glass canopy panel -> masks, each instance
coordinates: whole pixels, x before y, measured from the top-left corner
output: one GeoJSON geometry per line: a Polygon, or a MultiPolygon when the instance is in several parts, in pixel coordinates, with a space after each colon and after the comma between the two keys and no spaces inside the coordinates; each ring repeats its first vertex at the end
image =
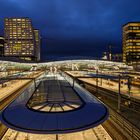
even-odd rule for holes
{"type": "Polygon", "coordinates": [[[46,112],[61,112],[73,110],[78,108],[82,105],[82,101],[81,99],[69,84],[69,83],[58,74],[56,75],[50,76],[43,80],[40,84],[35,92],[27,104],[29,108],[34,110],[46,112]]]}

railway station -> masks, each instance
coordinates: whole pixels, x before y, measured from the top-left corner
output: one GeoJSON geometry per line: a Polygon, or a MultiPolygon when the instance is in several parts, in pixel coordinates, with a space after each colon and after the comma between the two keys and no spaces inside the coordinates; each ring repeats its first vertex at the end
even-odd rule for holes
{"type": "Polygon", "coordinates": [[[1,63],[1,70],[0,101],[1,99],[0,108],[0,131],[1,129],[0,138],[3,140],[25,139],[56,140],[67,140],[79,138],[83,140],[95,139],[105,139],[109,140],[117,138],[122,139],[139,139],[140,122],[139,115],[140,108],[139,93],[139,73],[134,73],[130,66],[128,67],[121,63],[113,63],[105,61],[87,60],[72,60],[70,61],[60,61],[44,63],[32,63],[4,62],[1,63]],[[127,71],[124,76],[124,69],[127,69],[127,71]],[[101,67],[104,63],[104,68],[101,67]]]}

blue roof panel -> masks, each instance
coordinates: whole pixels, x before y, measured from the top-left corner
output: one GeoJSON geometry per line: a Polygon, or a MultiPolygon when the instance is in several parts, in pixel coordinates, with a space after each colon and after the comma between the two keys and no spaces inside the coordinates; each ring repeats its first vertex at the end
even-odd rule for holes
{"type": "Polygon", "coordinates": [[[20,131],[36,133],[65,133],[79,131],[94,127],[100,124],[105,121],[108,117],[108,110],[106,106],[90,93],[83,88],[77,84],[75,84],[74,91],[81,99],[83,103],[82,105],[77,108],[76,109],[62,112],[42,112],[37,110],[31,109],[27,106],[27,101],[31,98],[33,93],[25,91],[13,102],[1,112],[1,120],[4,124],[13,129],[19,130],[20,131]]]}

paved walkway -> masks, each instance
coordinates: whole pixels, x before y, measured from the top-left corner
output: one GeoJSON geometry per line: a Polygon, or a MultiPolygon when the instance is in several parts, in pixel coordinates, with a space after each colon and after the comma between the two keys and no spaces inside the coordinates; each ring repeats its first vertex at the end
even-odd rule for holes
{"type": "Polygon", "coordinates": [[[83,131],[74,133],[62,134],[57,135],[57,136],[53,134],[52,135],[50,134],[42,135],[44,134],[36,134],[26,133],[15,131],[11,129],[8,129],[8,130],[2,139],[3,140],[16,140],[14,139],[19,140],[26,140],[24,139],[33,140],[79,140],[77,139],[82,140],[112,140],[112,138],[110,136],[102,126],[103,125],[100,125],[94,128],[95,129],[90,129],[83,131]]]}

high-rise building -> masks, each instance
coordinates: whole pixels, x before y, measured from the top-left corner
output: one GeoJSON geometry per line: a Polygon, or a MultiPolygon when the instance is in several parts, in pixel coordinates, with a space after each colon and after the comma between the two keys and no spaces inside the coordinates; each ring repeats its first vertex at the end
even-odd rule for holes
{"type": "Polygon", "coordinates": [[[21,59],[27,60],[31,60],[35,61],[37,60],[36,51],[36,43],[34,31],[31,20],[28,18],[5,18],[5,22],[4,35],[6,43],[5,42],[4,49],[4,55],[6,56],[15,57],[19,57],[21,59]]]}
{"type": "Polygon", "coordinates": [[[36,53],[37,61],[40,61],[40,50],[41,42],[41,38],[39,32],[39,30],[38,29],[34,29],[35,38],[36,46],[36,53]]]}
{"type": "Polygon", "coordinates": [[[129,65],[140,65],[140,22],[132,22],[125,24],[123,27],[123,62],[124,62],[129,65]]]}
{"type": "Polygon", "coordinates": [[[0,37],[0,57],[3,57],[4,55],[4,39],[1,35],[0,37]]]}

